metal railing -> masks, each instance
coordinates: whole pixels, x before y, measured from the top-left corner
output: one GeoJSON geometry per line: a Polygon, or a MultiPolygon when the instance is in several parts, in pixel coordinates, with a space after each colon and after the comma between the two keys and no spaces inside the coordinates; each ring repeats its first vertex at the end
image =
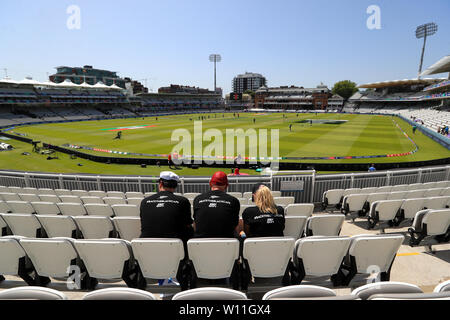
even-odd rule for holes
{"type": "MultiPolygon", "coordinates": [[[[283,196],[294,196],[297,203],[316,203],[321,201],[323,193],[328,190],[333,189],[376,187],[450,180],[450,166],[436,167],[367,173],[357,173],[317,175],[314,170],[306,171],[279,172],[275,174],[256,176],[229,176],[229,192],[246,192],[251,191],[253,184],[261,182],[267,184],[273,190],[280,190],[283,196]],[[303,186],[297,190],[293,191],[281,190],[281,186],[286,182],[293,182],[303,186]]],[[[9,171],[0,171],[0,185],[7,186],[79,190],[91,190],[120,191],[125,192],[129,191],[148,192],[157,191],[159,177],[137,176],[118,176],[86,175],[17,172],[9,171]]],[[[178,191],[184,193],[196,192],[200,193],[209,190],[209,183],[210,177],[180,177],[181,182],[178,191]]]]}

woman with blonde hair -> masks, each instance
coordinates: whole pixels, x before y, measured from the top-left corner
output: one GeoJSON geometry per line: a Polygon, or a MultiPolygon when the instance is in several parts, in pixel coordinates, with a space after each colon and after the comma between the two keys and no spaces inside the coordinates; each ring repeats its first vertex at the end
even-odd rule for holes
{"type": "Polygon", "coordinates": [[[243,224],[243,231],[246,237],[280,237],[284,236],[283,232],[285,227],[284,209],[280,206],[276,206],[270,189],[265,184],[256,184],[253,189],[252,199],[256,206],[247,208],[242,214],[243,224]]]}

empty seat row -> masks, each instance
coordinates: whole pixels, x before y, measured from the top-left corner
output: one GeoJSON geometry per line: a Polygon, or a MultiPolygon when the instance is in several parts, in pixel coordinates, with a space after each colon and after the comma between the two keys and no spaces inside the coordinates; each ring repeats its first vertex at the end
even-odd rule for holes
{"type": "MultiPolygon", "coordinates": [[[[450,300],[450,281],[446,281],[435,287],[433,293],[424,293],[418,286],[406,283],[398,282],[381,282],[368,284],[357,288],[352,291],[350,295],[338,296],[335,291],[328,288],[312,285],[297,285],[278,288],[265,293],[261,300],[375,300],[450,300]]],[[[247,295],[243,292],[227,288],[213,287],[205,287],[187,290],[176,294],[172,297],[172,300],[228,300],[248,300],[247,295]]],[[[118,287],[112,287],[93,291],[86,294],[81,298],[84,300],[157,300],[156,296],[150,292],[138,289],[118,287]]],[[[0,293],[0,300],[68,300],[67,296],[63,293],[54,289],[39,287],[20,287],[5,290],[0,293]]]]}
{"type": "MultiPolygon", "coordinates": [[[[156,192],[145,192],[147,193],[130,191],[131,192],[112,191],[90,190],[92,191],[82,190],[54,189],[45,188],[17,187],[12,187],[0,186],[0,193],[13,193],[17,194],[40,195],[72,196],[84,197],[85,196],[93,196],[102,198],[107,197],[112,197],[125,199],[130,198],[141,198],[150,196],[156,194],[156,192]]],[[[227,193],[237,198],[243,198],[248,199],[252,198],[252,192],[229,192],[227,193]]],[[[182,195],[189,199],[193,199],[202,193],[175,193],[178,195],[182,195]]],[[[281,197],[282,193],[279,191],[271,191],[274,197],[281,197]]]]}
{"type": "MultiPolygon", "coordinates": [[[[450,195],[421,197],[406,197],[400,194],[395,197],[390,196],[396,193],[381,193],[373,194],[357,194],[346,196],[344,199],[341,211],[342,213],[352,215],[353,221],[358,216],[367,216],[373,208],[374,203],[380,203],[380,201],[392,201],[391,203],[399,204],[399,209],[405,204],[406,207],[413,203],[420,204],[419,210],[424,209],[437,209],[446,208],[450,203],[450,195]]],[[[413,214],[408,212],[405,214],[413,214]]]]}
{"type": "Polygon", "coordinates": [[[242,257],[239,253],[239,241],[235,239],[190,239],[187,244],[189,259],[185,259],[182,240],[176,239],[135,239],[130,242],[120,239],[88,240],[76,240],[68,238],[36,239],[11,236],[0,238],[0,275],[20,276],[29,285],[47,285],[54,278],[68,278],[72,270],[77,270],[81,280],[77,289],[94,289],[99,280],[124,280],[129,287],[145,289],[148,279],[176,279],[182,290],[198,287],[198,281],[229,278],[231,286],[235,289],[247,290],[252,287],[264,284],[266,279],[281,279],[273,285],[284,285],[299,284],[304,280],[314,281],[315,278],[331,277],[333,285],[338,286],[349,285],[356,274],[370,274],[374,265],[378,266],[382,281],[389,281],[391,268],[397,252],[404,238],[402,235],[373,235],[371,236],[339,237],[310,237],[298,240],[289,237],[277,238],[252,238],[244,240],[242,257]]]}
{"type": "MultiPolygon", "coordinates": [[[[439,181],[441,182],[418,183],[407,185],[386,186],[380,187],[361,188],[339,189],[331,189],[325,192],[324,193],[322,199],[322,207],[324,210],[329,207],[335,207],[336,209],[340,209],[344,198],[349,195],[356,194],[384,193],[414,191],[432,189],[445,189],[450,188],[450,181],[439,181]]],[[[418,196],[416,195],[411,197],[422,197],[423,195],[418,196]]]]}
{"type": "Polygon", "coordinates": [[[113,205],[114,204],[140,204],[144,197],[136,198],[130,198],[110,197],[86,196],[62,195],[63,196],[51,195],[40,195],[26,194],[4,193],[0,193],[0,200],[5,201],[15,201],[38,202],[46,202],[59,203],[59,202],[88,204],[92,203],[107,204],[113,205]]]}

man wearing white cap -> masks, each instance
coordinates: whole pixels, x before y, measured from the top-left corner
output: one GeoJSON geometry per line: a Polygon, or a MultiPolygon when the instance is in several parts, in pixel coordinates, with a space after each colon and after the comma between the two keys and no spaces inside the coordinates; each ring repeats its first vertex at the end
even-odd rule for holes
{"type": "Polygon", "coordinates": [[[191,217],[191,206],[189,200],[184,197],[175,195],[174,193],[180,181],[178,175],[169,171],[165,171],[160,173],[159,186],[159,192],[156,194],[144,199],[141,204],[140,210],[141,224],[141,238],[179,238],[186,244],[187,240],[192,237],[193,233],[192,225],[193,221],[191,217]]]}

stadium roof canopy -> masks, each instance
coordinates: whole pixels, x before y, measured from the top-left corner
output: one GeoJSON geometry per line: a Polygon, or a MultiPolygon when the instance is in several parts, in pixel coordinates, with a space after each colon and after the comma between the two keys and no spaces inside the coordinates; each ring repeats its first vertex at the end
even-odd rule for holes
{"type": "Polygon", "coordinates": [[[421,73],[421,76],[437,74],[450,72],[450,55],[447,56],[441,59],[426,70],[425,71],[421,73]]]}
{"type": "Polygon", "coordinates": [[[359,85],[358,88],[368,88],[366,89],[372,88],[374,89],[391,87],[404,86],[409,85],[407,86],[418,85],[429,85],[440,82],[447,79],[443,78],[438,78],[440,79],[432,78],[424,78],[422,79],[409,79],[397,80],[378,82],[359,85]]]}

